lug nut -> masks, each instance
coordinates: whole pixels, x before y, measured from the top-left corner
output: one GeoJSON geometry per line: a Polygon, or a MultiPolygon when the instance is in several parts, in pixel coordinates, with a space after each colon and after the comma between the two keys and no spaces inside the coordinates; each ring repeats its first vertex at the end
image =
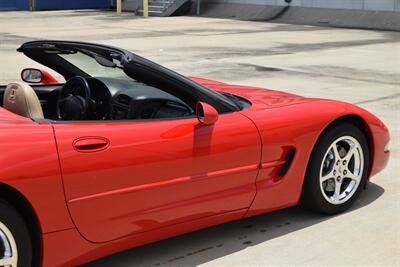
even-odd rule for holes
{"type": "Polygon", "coordinates": [[[343,160],[343,165],[346,165],[347,163],[346,159],[344,162],[343,160]]]}
{"type": "Polygon", "coordinates": [[[333,175],[336,175],[336,170],[334,170],[333,173],[333,175]]]}
{"type": "Polygon", "coordinates": [[[340,164],[340,160],[339,159],[336,163],[336,165],[339,165],[340,164]]]}
{"type": "Polygon", "coordinates": [[[347,171],[345,169],[343,172],[344,175],[347,175],[347,171]]]}

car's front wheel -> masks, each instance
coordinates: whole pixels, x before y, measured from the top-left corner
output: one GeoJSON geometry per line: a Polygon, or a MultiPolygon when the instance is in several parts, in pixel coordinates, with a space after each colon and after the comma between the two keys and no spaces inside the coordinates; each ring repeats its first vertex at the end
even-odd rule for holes
{"type": "Polygon", "coordinates": [[[25,267],[32,266],[32,247],[29,232],[22,218],[14,208],[6,202],[0,200],[0,267],[25,267]]]}
{"type": "Polygon", "coordinates": [[[345,122],[344,124],[336,125],[327,130],[318,141],[312,153],[306,174],[302,198],[303,204],[307,207],[319,212],[330,214],[342,212],[348,209],[358,197],[368,178],[369,162],[369,147],[365,135],[355,126],[345,122]]]}

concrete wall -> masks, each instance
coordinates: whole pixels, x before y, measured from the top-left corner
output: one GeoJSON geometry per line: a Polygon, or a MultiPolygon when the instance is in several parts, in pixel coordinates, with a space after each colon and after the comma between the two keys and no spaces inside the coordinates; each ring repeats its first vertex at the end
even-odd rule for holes
{"type": "Polygon", "coordinates": [[[136,11],[138,8],[140,4],[140,2],[143,0],[124,0],[122,3],[122,7],[124,11],[136,11]]]}
{"type": "MultiPolygon", "coordinates": [[[[321,8],[346,9],[354,10],[377,11],[391,11],[400,12],[400,0],[292,0],[291,6],[321,8]]],[[[222,3],[241,4],[245,4],[279,6],[283,6],[288,4],[283,0],[203,0],[202,3],[222,3]]]]}
{"type": "MultiPolygon", "coordinates": [[[[201,15],[210,17],[231,18],[246,20],[267,21],[286,23],[317,25],[326,26],[356,28],[400,31],[400,0],[292,0],[289,5],[283,0],[201,0],[201,15]]],[[[193,7],[192,14],[195,14],[195,7],[193,7]]],[[[197,0],[193,0],[195,6],[197,0]]]]}

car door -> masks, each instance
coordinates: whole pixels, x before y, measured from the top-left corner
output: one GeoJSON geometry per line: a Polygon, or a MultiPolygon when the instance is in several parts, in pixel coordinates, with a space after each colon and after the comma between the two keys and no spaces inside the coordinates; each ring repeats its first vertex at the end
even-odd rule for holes
{"type": "Polygon", "coordinates": [[[53,124],[56,136],[67,202],[73,221],[82,235],[92,242],[104,242],[125,236],[179,223],[249,207],[255,195],[255,183],[261,155],[261,146],[258,131],[250,120],[237,112],[220,116],[216,124],[209,126],[201,125],[196,118],[151,121],[110,121],[57,123],[53,124]]]}

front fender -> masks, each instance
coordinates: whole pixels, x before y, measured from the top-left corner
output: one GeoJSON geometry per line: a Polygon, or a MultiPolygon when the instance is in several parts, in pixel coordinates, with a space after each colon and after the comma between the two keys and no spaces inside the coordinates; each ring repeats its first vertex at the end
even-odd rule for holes
{"type": "Polygon", "coordinates": [[[300,198],[307,165],[313,149],[318,139],[326,128],[332,123],[342,117],[350,115],[357,116],[364,121],[370,132],[373,146],[372,151],[372,161],[371,175],[375,174],[386,166],[389,155],[383,152],[385,146],[389,139],[388,129],[382,122],[369,112],[353,105],[338,101],[318,99],[298,99],[300,100],[287,105],[272,108],[256,104],[251,108],[241,112],[254,122],[259,131],[263,146],[262,151],[261,169],[256,181],[257,187],[257,194],[246,216],[250,216],[278,209],[297,205],[300,198]],[[281,177],[278,174],[280,168],[285,162],[285,158],[289,150],[295,150],[295,155],[291,164],[285,175],[281,177]]]}

